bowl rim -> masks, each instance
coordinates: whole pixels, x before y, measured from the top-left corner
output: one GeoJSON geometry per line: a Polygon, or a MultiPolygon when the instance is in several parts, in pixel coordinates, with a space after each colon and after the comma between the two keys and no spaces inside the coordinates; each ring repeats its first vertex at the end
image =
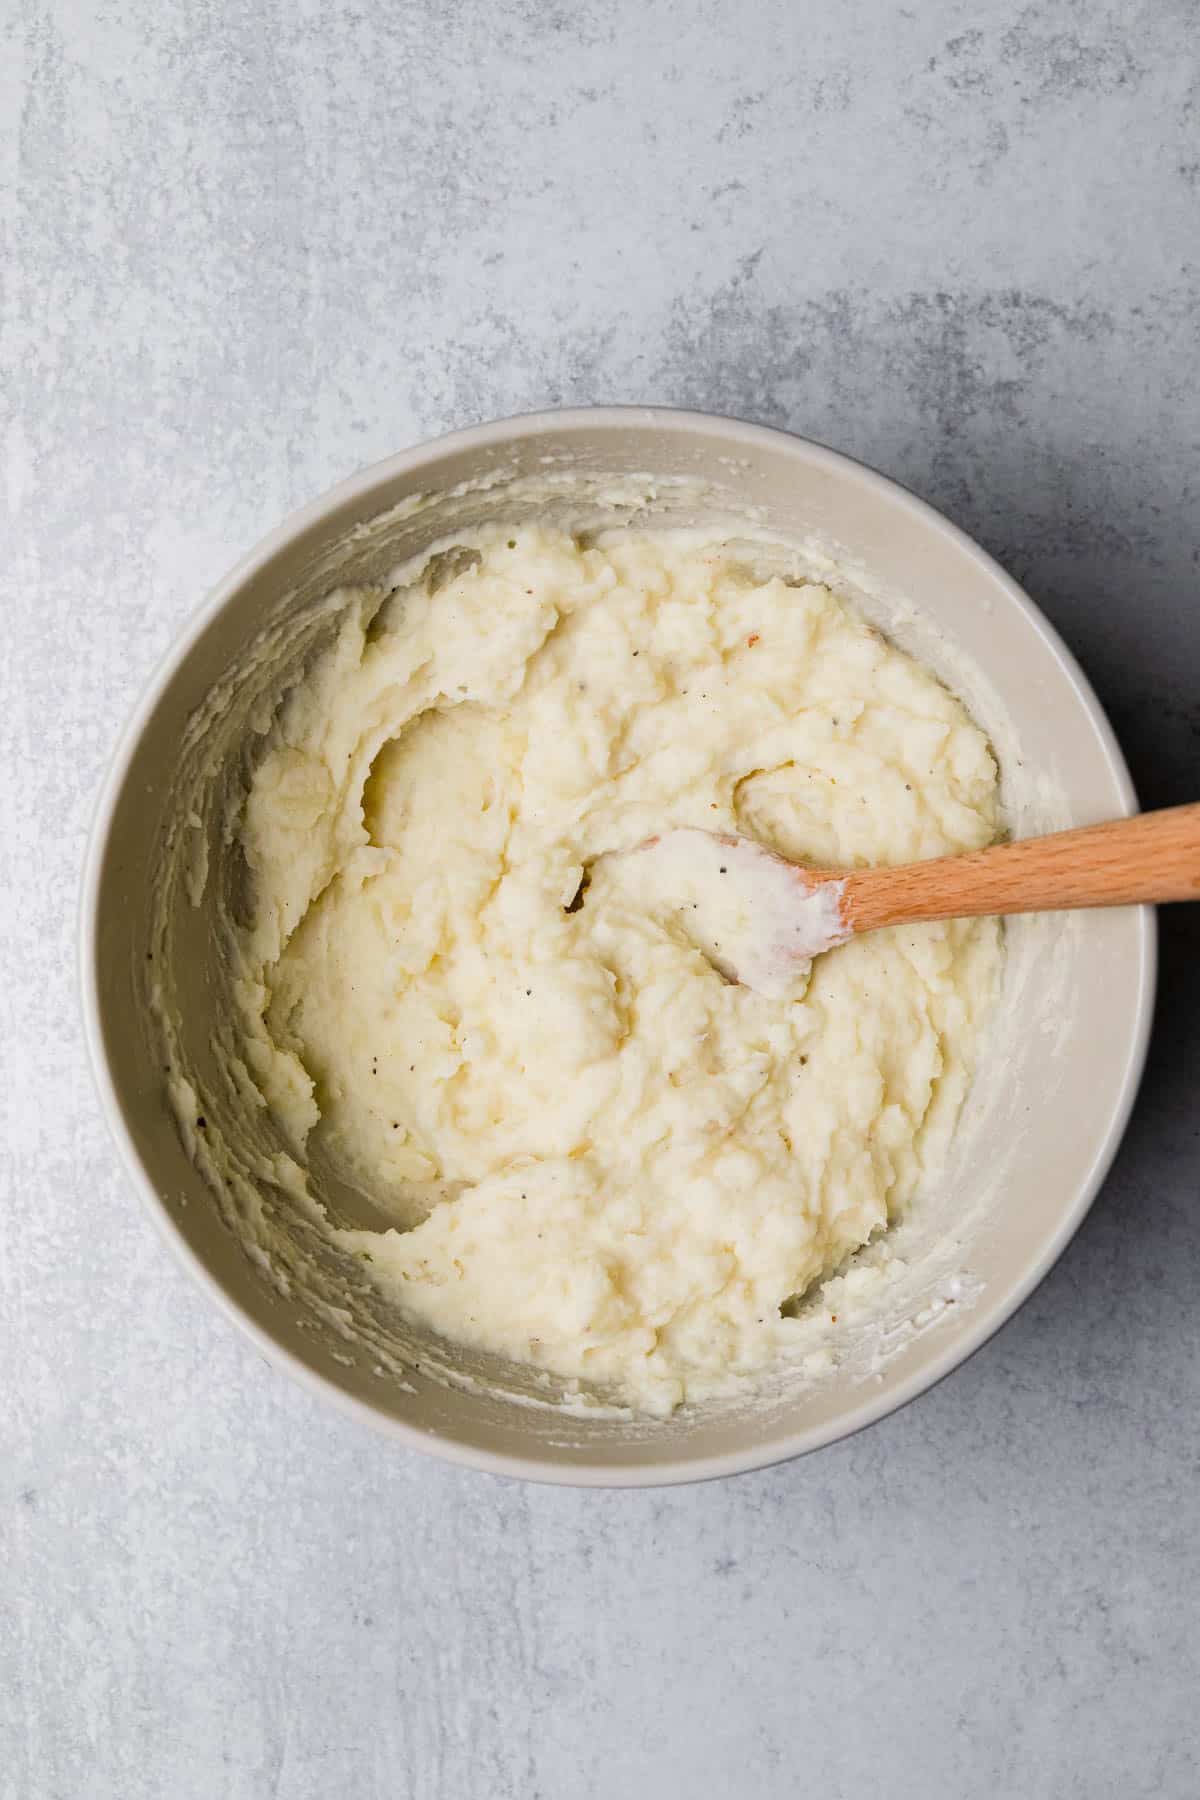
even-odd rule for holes
{"type": "Polygon", "coordinates": [[[143,732],[164,691],[213,619],[297,536],[339,509],[420,468],[433,457],[475,451],[552,432],[560,435],[642,427],[721,436],[732,446],[769,447],[855,479],[867,493],[886,495],[956,547],[1002,590],[1054,657],[1094,730],[1127,815],[1138,810],[1135,789],[1116,736],[1088,678],[1058,632],[1014,579],[972,538],[916,493],[854,457],[791,431],[694,409],[637,405],[606,405],[535,411],[447,432],[367,465],[295,510],[256,543],[210,591],[184,622],[155,666],[116,744],[100,786],[90,828],[79,893],[78,946],[82,1019],[93,1083],[125,1171],[174,1257],[269,1363],[344,1412],[411,1450],[462,1467],[548,1485],[584,1487],[654,1487],[699,1482],[774,1466],[843,1440],[901,1409],[962,1365],[997,1333],[1045,1278],[1083,1222],[1115,1158],[1136,1100],[1150,1041],[1157,979],[1157,921],[1154,907],[1138,907],[1139,975],[1135,1016],[1116,1104],[1086,1176],[1057,1228],[1029,1260],[1020,1278],[992,1301],[976,1303],[968,1327],[920,1369],[878,1397],[867,1397],[824,1426],[777,1434],[750,1448],[688,1459],[670,1457],[647,1465],[554,1463],[481,1449],[393,1417],[350,1393],[289,1350],[244,1311],[187,1241],[149,1176],[121,1104],[103,1040],[96,934],[99,900],[115,810],[143,732]]]}

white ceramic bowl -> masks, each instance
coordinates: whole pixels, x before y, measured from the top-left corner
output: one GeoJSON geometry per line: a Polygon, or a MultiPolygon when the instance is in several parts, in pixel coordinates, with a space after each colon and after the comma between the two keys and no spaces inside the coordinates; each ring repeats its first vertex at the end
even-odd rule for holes
{"type": "MultiPolygon", "coordinates": [[[[883,477],[825,448],[761,427],[685,412],[615,408],[524,417],[458,433],[365,470],[293,516],[234,570],[201,609],[154,678],[122,741],[100,802],[83,885],[82,948],[86,1025],[100,1096],[131,1177],[174,1249],[227,1314],[276,1363],[408,1446],[494,1472],[578,1484],[654,1484],[716,1476],[779,1461],[839,1439],[899,1407],[963,1361],[1012,1313],[1059,1256],[1090,1205],[1124,1130],[1143,1064],[1153,1000],[1155,942],[1152,912],[1132,909],[1015,927],[995,1049],[977,1081],[951,1169],[902,1246],[916,1273],[858,1333],[837,1370],[822,1380],[776,1379],[757,1400],[683,1412],[666,1422],[571,1417],[489,1391],[487,1359],[464,1359],[475,1385],[451,1386],[414,1371],[403,1385],[315,1323],[297,1298],[285,1299],[242,1251],[186,1154],[166,1101],[155,1034],[146,1027],[145,977],[149,893],[184,724],[280,605],[299,605],[341,581],[376,577],[453,521],[512,515],[530,478],[567,476],[584,484],[637,474],[663,521],[696,507],[752,515],[782,536],[832,549],[866,608],[966,694],[999,750],[1010,823],[1016,834],[1133,811],[1131,782],[1110,728],[1078,666],[1031,602],[987,555],[933,510],[883,477]],[[404,501],[459,491],[448,512],[412,510],[404,501]]],[[[180,989],[202,1055],[209,920],[202,906],[180,930],[180,989]]]]}

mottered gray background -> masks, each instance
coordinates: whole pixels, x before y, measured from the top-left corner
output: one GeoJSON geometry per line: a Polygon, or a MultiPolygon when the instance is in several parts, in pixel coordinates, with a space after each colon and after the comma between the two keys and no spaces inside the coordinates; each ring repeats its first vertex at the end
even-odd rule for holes
{"type": "Polygon", "coordinates": [[[1147,805],[1200,795],[1200,313],[1200,36],[1192,0],[930,0],[906,8],[864,0],[384,0],[351,8],[300,0],[0,0],[0,597],[0,1796],[319,1800],[331,1795],[608,1800],[624,1795],[1193,1796],[1199,1789],[1196,1494],[1200,1462],[1200,919],[1178,910],[1163,921],[1164,981],[1149,1074],[1124,1150],[1084,1230],[1036,1297],[975,1361],[909,1409],[852,1442],[766,1474],[664,1494],[545,1491],[447,1469],[384,1443],[270,1372],[166,1257],[121,1173],[94,1100],[79,1036],[75,962],[77,876],[95,793],[121,723],[170,637],[229,563],[288,511],[355,467],[446,428],[522,409],[620,399],[696,405],[791,427],[862,456],[934,501],[1005,561],[1068,638],[1109,706],[1147,805]]]}

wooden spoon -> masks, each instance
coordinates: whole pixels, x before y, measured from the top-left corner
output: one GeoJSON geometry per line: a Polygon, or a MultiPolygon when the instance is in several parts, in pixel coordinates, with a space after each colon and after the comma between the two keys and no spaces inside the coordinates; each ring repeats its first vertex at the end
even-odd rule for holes
{"type": "Polygon", "coordinates": [[[840,871],[799,867],[749,839],[684,828],[669,831],[615,860],[637,863],[638,888],[652,901],[669,901],[697,943],[723,973],[766,995],[782,995],[810,958],[857,935],[888,926],[961,917],[1200,899],[1200,804],[1190,804],[1120,820],[898,867],[840,871]]]}

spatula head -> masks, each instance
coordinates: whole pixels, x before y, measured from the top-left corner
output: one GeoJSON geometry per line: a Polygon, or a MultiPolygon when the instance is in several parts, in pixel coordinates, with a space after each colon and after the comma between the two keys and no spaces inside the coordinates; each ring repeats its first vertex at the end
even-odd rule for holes
{"type": "Polygon", "coordinates": [[[721,974],[771,999],[786,999],[803,991],[814,956],[845,941],[851,934],[841,914],[845,882],[808,872],[750,839],[681,826],[646,840],[628,851],[606,853],[593,864],[588,904],[603,904],[605,887],[614,883],[625,895],[634,883],[639,902],[649,914],[678,918],[690,939],[721,974]]]}

